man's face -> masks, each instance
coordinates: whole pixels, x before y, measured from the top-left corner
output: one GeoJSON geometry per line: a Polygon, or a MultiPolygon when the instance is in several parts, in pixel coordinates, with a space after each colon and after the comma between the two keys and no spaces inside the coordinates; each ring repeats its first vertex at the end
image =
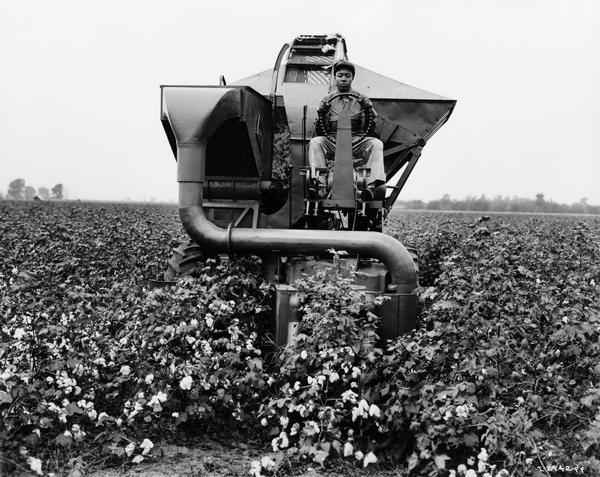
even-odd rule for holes
{"type": "Polygon", "coordinates": [[[336,86],[340,92],[346,92],[350,90],[351,84],[353,80],[353,75],[351,71],[343,68],[338,70],[335,74],[335,80],[336,86]]]}

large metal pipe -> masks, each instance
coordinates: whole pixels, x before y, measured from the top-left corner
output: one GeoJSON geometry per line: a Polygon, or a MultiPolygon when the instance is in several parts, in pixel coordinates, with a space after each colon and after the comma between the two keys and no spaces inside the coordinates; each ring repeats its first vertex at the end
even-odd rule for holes
{"type": "Polygon", "coordinates": [[[305,253],[316,254],[325,252],[329,249],[343,250],[352,253],[356,253],[381,260],[389,269],[391,280],[391,291],[406,294],[412,293],[418,284],[414,263],[408,251],[399,241],[387,235],[376,232],[358,232],[298,229],[279,229],[222,228],[209,221],[204,212],[202,205],[202,181],[184,181],[180,174],[179,194],[180,217],[185,230],[196,243],[216,252],[239,253],[250,253],[273,252],[285,254],[305,253]]]}
{"type": "Polygon", "coordinates": [[[270,190],[272,185],[271,181],[255,179],[237,178],[233,179],[211,179],[204,182],[203,187],[203,197],[209,200],[218,200],[222,199],[237,200],[260,200],[270,190]]]}

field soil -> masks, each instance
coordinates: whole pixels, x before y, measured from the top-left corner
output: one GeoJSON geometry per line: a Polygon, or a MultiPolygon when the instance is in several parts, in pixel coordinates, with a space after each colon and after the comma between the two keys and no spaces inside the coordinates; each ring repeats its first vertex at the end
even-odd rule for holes
{"type": "MultiPolygon", "coordinates": [[[[136,466],[132,466],[113,468],[100,468],[84,474],[88,477],[133,477],[137,476],[158,477],[247,477],[252,461],[259,459],[265,453],[265,449],[251,448],[242,442],[237,445],[228,444],[216,441],[208,440],[202,443],[198,443],[190,447],[174,445],[167,445],[162,448],[162,456],[151,462],[143,462],[136,466]]],[[[376,471],[372,469],[362,471],[350,465],[344,465],[345,469],[336,471],[321,469],[306,465],[285,473],[295,477],[334,477],[348,475],[357,477],[388,476],[398,476],[401,475],[391,470],[380,469],[376,471]]]]}
{"type": "Polygon", "coordinates": [[[228,476],[247,476],[252,460],[259,459],[261,455],[260,450],[253,450],[243,444],[235,445],[229,445],[215,441],[207,440],[189,447],[178,445],[166,445],[162,447],[159,455],[154,462],[145,461],[135,466],[97,469],[89,473],[89,477],[149,476],[164,477],[205,476],[223,477],[228,476]]]}

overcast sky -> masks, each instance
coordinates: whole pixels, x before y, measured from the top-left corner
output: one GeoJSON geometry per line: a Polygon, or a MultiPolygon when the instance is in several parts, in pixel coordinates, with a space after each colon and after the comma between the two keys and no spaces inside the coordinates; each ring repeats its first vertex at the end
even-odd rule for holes
{"type": "Polygon", "coordinates": [[[35,187],[64,183],[70,198],[175,201],[177,197],[176,166],[159,120],[159,84],[216,84],[221,73],[230,82],[272,67],[281,46],[298,34],[341,33],[346,38],[350,60],[400,81],[459,101],[448,123],[430,140],[400,198],[429,200],[447,193],[456,198],[479,194],[533,197],[539,191],[555,201],[573,203],[586,196],[592,204],[600,204],[600,0],[535,0],[305,1],[162,1],[0,0],[0,192],[5,192],[10,181],[19,176],[35,187]]]}

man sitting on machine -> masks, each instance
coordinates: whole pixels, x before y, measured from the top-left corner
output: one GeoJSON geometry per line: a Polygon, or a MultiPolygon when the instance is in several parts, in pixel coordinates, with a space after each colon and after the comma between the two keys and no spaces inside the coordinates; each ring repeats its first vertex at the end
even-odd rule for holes
{"type": "MultiPolygon", "coordinates": [[[[334,63],[333,70],[335,82],[335,89],[321,100],[317,112],[317,117],[315,131],[316,136],[311,139],[309,145],[309,161],[311,168],[312,177],[317,177],[316,170],[321,167],[330,169],[328,184],[320,190],[325,193],[331,187],[332,175],[331,168],[332,158],[335,153],[336,142],[337,120],[343,109],[349,109],[351,118],[352,152],[354,167],[365,167],[371,170],[366,180],[366,186],[361,193],[361,200],[366,201],[373,200],[375,188],[386,182],[383,154],[383,144],[379,139],[372,137],[375,127],[376,113],[370,100],[366,96],[351,89],[351,85],[355,75],[355,68],[353,64],[347,61],[342,60],[334,63]]],[[[319,176],[320,181],[326,180],[319,176]]]]}

